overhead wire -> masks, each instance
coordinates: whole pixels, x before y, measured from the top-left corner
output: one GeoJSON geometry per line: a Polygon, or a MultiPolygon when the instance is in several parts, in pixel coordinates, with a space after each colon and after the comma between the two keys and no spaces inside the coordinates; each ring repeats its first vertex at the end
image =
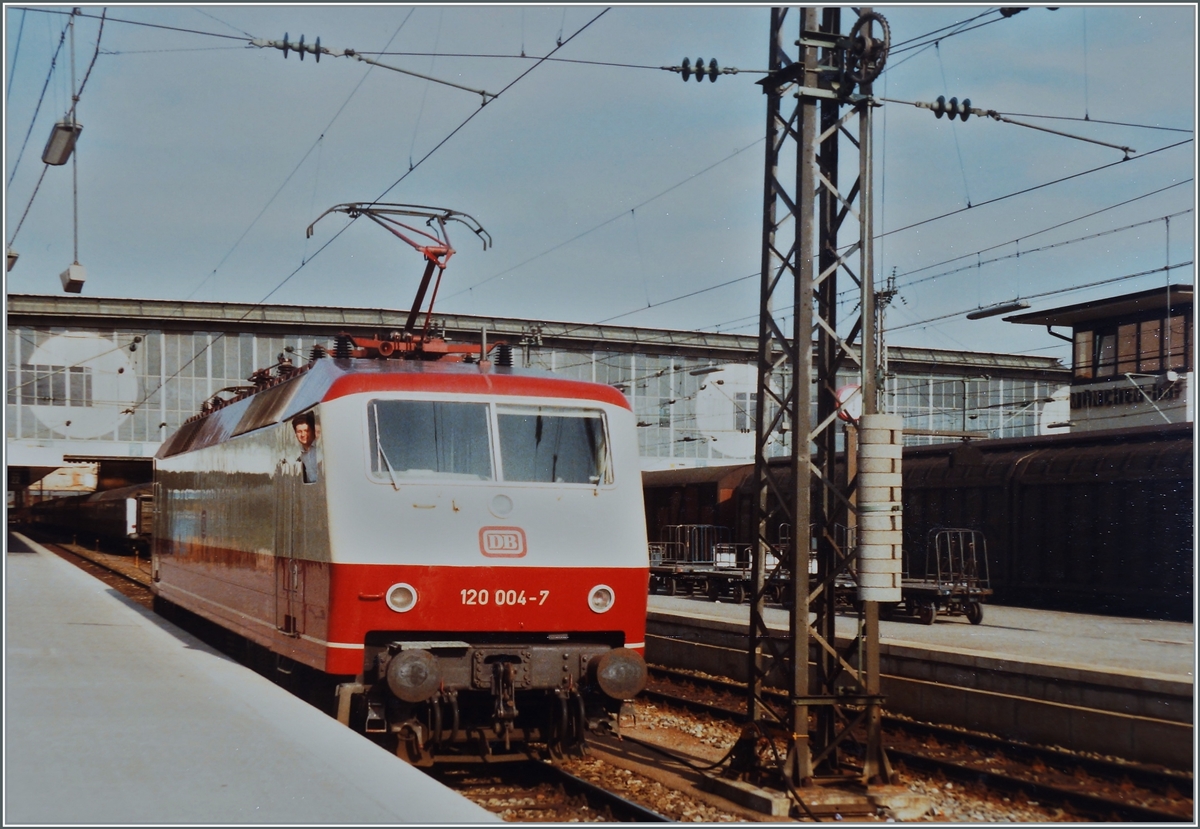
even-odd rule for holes
{"type": "MultiPolygon", "coordinates": [[[[666,302],[674,301],[678,299],[686,298],[688,296],[695,295],[695,293],[701,293],[708,290],[712,290],[718,287],[722,287],[720,286],[712,286],[711,288],[703,289],[702,290],[697,292],[693,292],[689,294],[679,297],[675,298],[671,300],[667,300],[666,302]]],[[[615,317],[609,319],[614,319],[618,318],[622,316],[626,316],[636,312],[629,312],[626,314],[618,315],[618,317],[615,317]]],[[[392,187],[394,187],[398,184],[403,180],[405,176],[402,176],[397,182],[392,185],[392,187]]],[[[750,278],[758,274],[752,274],[748,277],[745,277],[741,278],[741,279],[750,278]]],[[[889,231],[889,233],[892,232],[899,232],[897,231],[904,229],[908,229],[906,228],[902,228],[894,231],[889,231]]],[[[545,60],[563,60],[561,59],[557,59],[545,58],[545,60]]],[[[327,242],[325,246],[324,244],[321,249],[322,251],[328,244],[327,242]]],[[[294,273],[288,276],[287,279],[290,279],[292,275],[296,272],[292,272],[294,273]]],[[[415,169],[415,165],[410,168],[410,173],[411,171],[411,169],[415,169]]],[[[658,68],[656,67],[644,67],[647,68],[658,68]]],[[[624,215],[624,211],[623,210],[621,215],[624,215]]],[[[334,240],[332,239],[328,241],[332,242],[334,240]]],[[[165,27],[168,28],[176,28],[174,27],[165,27]]],[[[932,221],[932,219],[928,220],[925,221],[932,221]]],[[[730,283],[722,283],[725,284],[732,284],[730,283]]],[[[279,287],[281,286],[277,286],[276,291],[279,287]]],[[[129,21],[122,21],[125,22],[131,22],[129,21]]],[[[1016,194],[1009,194],[1012,195],[1018,195],[1016,194]]],[[[740,278],[739,280],[733,280],[736,281],[740,281],[740,278]]],[[[269,297],[271,294],[266,295],[269,297]]],[[[447,136],[448,139],[451,136],[447,136]]],[[[579,62],[584,62],[582,61],[576,61],[579,62]]],[[[666,304],[664,303],[658,303],[661,304],[666,304]]],[[[461,127],[463,125],[460,125],[460,129],[461,127]]],[[[618,65],[616,64],[611,64],[614,65],[618,65]]],[[[1108,166],[1112,166],[1110,165],[1105,165],[1108,166]]],[[[1055,182],[1050,182],[1053,183],[1057,183],[1055,182]]],[[[389,190],[392,189],[392,188],[389,188],[389,190]]],[[[303,267],[303,264],[300,266],[303,267]]],[[[274,293],[274,291],[270,292],[273,293],[274,293]]],[[[1174,145],[1172,146],[1176,146],[1178,145],[1174,145]]],[[[1097,169],[1101,169],[1103,168],[1099,168],[1097,169]]],[[[1042,185],[1040,186],[1044,186],[1046,185],[1042,185]]],[[[1037,188],[1033,188],[1031,189],[1035,189],[1037,188]]],[[[387,191],[385,191],[385,195],[387,191]]],[[[1003,197],[1001,198],[1005,198],[1007,197],[1003,197]]],[[[336,236],[333,238],[337,238],[336,236]]],[[[474,286],[472,287],[476,287],[478,286],[474,286]]],[[[637,310],[641,310],[643,309],[639,309],[637,310]]],[[[474,115],[473,113],[472,118],[474,115]]],[[[340,235],[340,231],[339,234],[337,235],[340,235]]],[[[319,249],[318,254],[320,251],[319,249]]],[[[450,134],[453,135],[453,133],[450,134]]],[[[634,65],[629,65],[632,66],[634,65]]],[[[642,67],[637,67],[640,68],[642,67]]],[[[1162,148],[1165,149],[1167,148],[1162,148]]],[[[422,161],[424,160],[423,158],[422,161]]],[[[682,181],[681,184],[683,183],[682,181]]],[[[923,221],[922,224],[924,223],[923,221]]],[[[315,253],[314,256],[316,255],[315,253]]],[[[286,278],[285,281],[286,283],[286,278]]]]}
{"type": "MultiPolygon", "coordinates": [[[[311,154],[321,143],[325,135],[337,120],[374,69],[370,64],[368,69],[362,76],[330,120],[321,131],[317,138],[256,216],[208,275],[193,290],[185,299],[191,299],[217,272],[221,268],[283,191],[311,154]]],[[[409,11],[389,40],[388,45],[397,37],[415,11],[415,7],[409,11]]],[[[302,259],[302,266],[307,259],[302,259]]]]}
{"type": "MultiPolygon", "coordinates": [[[[483,59],[526,60],[535,61],[540,59],[536,56],[519,54],[493,53],[443,53],[435,52],[360,52],[367,55],[414,57],[427,57],[483,59]]],[[[544,58],[546,62],[583,65],[603,66],[621,68],[643,69],[661,71],[662,67],[658,65],[636,64],[620,62],[562,58],[544,58]]],[[[754,72],[754,70],[739,70],[743,72],[754,72]]]]}
{"type": "Polygon", "coordinates": [[[1098,124],[1121,126],[1144,129],[1178,132],[1188,134],[1193,133],[1191,129],[1178,128],[1098,119],[1092,119],[1088,117],[1053,115],[1012,112],[1002,111],[997,114],[1008,116],[1038,118],[1082,122],[1098,124]]]}
{"type": "MultiPolygon", "coordinates": [[[[965,33],[1008,18],[999,17],[974,26],[958,29],[923,42],[917,42],[930,35],[922,36],[906,43],[911,45],[897,46],[889,49],[889,57],[915,49],[910,55],[899,60],[891,60],[884,68],[882,74],[886,74],[923,53],[937,43],[950,37],[965,33]]],[[[963,26],[992,12],[986,12],[970,20],[955,24],[952,26],[963,26]]]]}
{"type": "Polygon", "coordinates": [[[101,54],[109,56],[120,56],[146,54],[181,53],[188,52],[232,51],[233,50],[244,51],[244,47],[238,46],[216,46],[214,47],[190,47],[134,50],[102,50],[101,54]]]}
{"type": "Polygon", "coordinates": [[[627,212],[639,209],[703,175],[747,150],[764,142],[766,138],[760,138],[736,150],[732,153],[641,202],[630,209],[623,210],[619,213],[570,238],[485,279],[446,297],[452,298],[471,291],[499,277],[503,276],[576,241],[624,217],[627,212]]]}
{"type": "MultiPolygon", "coordinates": [[[[354,223],[353,219],[339,229],[309,257],[299,265],[256,303],[252,304],[236,322],[246,319],[272,296],[281,289],[310,262],[336,241],[354,223]]],[[[223,338],[227,335],[223,332],[211,342],[205,345],[169,377],[162,378],[158,385],[130,407],[130,411],[134,411],[146,402],[165,386],[167,380],[174,379],[204,354],[216,340],[223,338]]],[[[476,116],[484,108],[482,106],[473,112],[418,162],[377,197],[371,204],[377,203],[476,116]]],[[[553,53],[564,46],[589,27],[611,9],[605,8],[548,54],[553,53]]],[[[540,60],[508,84],[495,95],[492,100],[497,99],[541,64],[540,60]]]]}
{"type": "Polygon", "coordinates": [[[105,16],[107,12],[107,6],[102,11],[99,28],[96,41],[96,47],[94,53],[83,78],[78,88],[74,91],[70,113],[69,113],[73,120],[79,98],[83,95],[82,94],[100,53],[100,44],[104,29],[105,20],[105,16]]]}
{"type": "Polygon", "coordinates": [[[21,44],[26,14],[26,11],[22,10],[20,22],[10,69],[9,74],[8,83],[6,89],[6,97],[10,96],[21,44]]]}
{"type": "MultiPolygon", "coordinates": [[[[95,51],[84,77],[78,88],[73,90],[68,117],[74,119],[79,99],[94,67],[100,50],[100,44],[104,26],[104,16],[108,10],[106,6],[101,16],[95,51]]],[[[7,244],[9,248],[14,244],[17,236],[26,219],[50,165],[45,164],[18,224],[7,244]]],[[[54,72],[57,57],[67,31],[72,24],[67,24],[51,62],[50,74],[47,79],[47,85],[54,72]]],[[[43,99],[40,98],[21,150],[22,155],[35,121],[43,99]]],[[[10,185],[21,160],[19,155],[9,180],[10,185]]],[[[72,74],[73,76],[74,59],[72,55],[72,74]]],[[[72,35],[72,47],[74,43],[74,35],[72,35]]]]}
{"type": "Polygon", "coordinates": [[[202,8],[194,6],[190,9],[208,18],[244,35],[250,39],[255,39],[253,35],[209,13],[202,8]]]}
{"type": "MultiPolygon", "coordinates": [[[[1042,234],[1135,202],[1140,200],[1192,182],[1193,178],[1188,178],[1143,194],[1055,224],[1023,235],[1021,238],[1028,239],[1042,234]]],[[[983,253],[1014,243],[1016,238],[936,263],[904,272],[898,276],[908,276],[948,264],[968,257],[977,256],[983,253]]]]}
{"type": "Polygon", "coordinates": [[[955,215],[969,210],[978,208],[1032,192],[1097,172],[1122,164],[1131,163],[1151,156],[1163,151],[1173,149],[1195,140],[1190,138],[1182,141],[1149,151],[1134,157],[1126,158],[1072,174],[983,201],[971,207],[957,209],[878,234],[873,238],[878,239],[955,215]]]}
{"type": "MultiPolygon", "coordinates": [[[[427,81],[423,87],[421,99],[416,117],[414,121],[412,138],[410,143],[409,156],[410,168],[412,164],[412,159],[416,141],[432,81],[427,81]]],[[[439,9],[437,26],[434,39],[434,48],[435,52],[440,41],[444,12],[444,8],[439,9]]],[[[432,73],[436,59],[436,54],[430,58],[427,72],[432,73]]]]}
{"type": "Polygon", "coordinates": [[[966,25],[990,14],[996,13],[999,9],[993,8],[980,13],[974,17],[943,26],[920,35],[904,40],[897,41],[889,50],[889,54],[894,53],[898,49],[905,50],[914,48],[914,45],[919,45],[927,39],[947,30],[966,25]]]}
{"type": "MultiPolygon", "coordinates": [[[[410,164],[409,170],[403,174],[377,197],[371,204],[376,204],[401,183],[439,149],[451,139],[484,109],[484,104],[475,110],[426,154],[414,165],[410,164]]],[[[519,75],[490,98],[493,102],[549,59],[552,55],[588,28],[612,8],[606,7],[563,42],[559,44],[545,56],[536,60],[534,64],[519,75]]]]}
{"type": "MultiPolygon", "coordinates": [[[[1192,208],[1178,212],[1074,238],[1027,249],[1016,254],[1008,254],[936,274],[899,284],[898,287],[910,287],[967,270],[975,269],[985,264],[989,264],[1031,254],[1059,248],[1068,245],[1091,240],[1166,220],[1193,212],[1192,208]]],[[[1019,243],[1020,238],[1004,244],[1019,243]]],[[[991,246],[990,250],[1001,246],[991,246]]]]}
{"type": "MultiPolygon", "coordinates": [[[[972,206],[964,163],[962,157],[961,148],[958,135],[958,131],[952,120],[950,126],[950,131],[954,140],[957,156],[960,166],[960,170],[964,186],[964,191],[968,208],[972,206]]],[[[935,45],[935,50],[937,54],[939,67],[943,84],[943,92],[948,92],[944,66],[939,46],[935,45]]]]}
{"type": "MultiPolygon", "coordinates": [[[[151,23],[126,19],[108,17],[110,22],[198,35],[226,39],[243,41],[245,37],[204,31],[190,28],[151,23]]],[[[62,11],[52,8],[16,7],[25,10],[54,15],[74,15],[75,17],[96,19],[95,15],[80,11],[62,11]]]]}
{"type": "Polygon", "coordinates": [[[7,183],[11,185],[21,161],[41,107],[48,87],[55,73],[57,58],[65,42],[70,26],[69,22],[62,30],[58,44],[52,57],[49,70],[28,128],[7,183]]]}
{"type": "MultiPolygon", "coordinates": [[[[1166,265],[1134,273],[1059,289],[1027,295],[1023,299],[1032,299],[1073,292],[1099,286],[1160,273],[1189,266],[1193,264],[1192,260],[1166,265]]],[[[890,326],[888,330],[892,332],[909,328],[921,326],[966,314],[977,309],[973,308],[963,310],[927,319],[900,325],[890,326]]]]}

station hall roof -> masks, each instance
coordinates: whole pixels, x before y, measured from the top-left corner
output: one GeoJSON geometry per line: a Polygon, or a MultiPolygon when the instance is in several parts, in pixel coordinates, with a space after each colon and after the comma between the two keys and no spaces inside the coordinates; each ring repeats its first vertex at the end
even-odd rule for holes
{"type": "MultiPolygon", "coordinates": [[[[10,294],[6,297],[7,325],[131,329],[154,328],[203,332],[231,331],[279,334],[357,332],[401,329],[407,317],[407,310],[361,308],[25,294],[10,294]]],[[[671,354],[718,361],[754,362],[758,345],[756,336],[736,334],[439,313],[433,319],[452,338],[478,337],[481,328],[486,328],[489,341],[504,339],[515,345],[527,336],[544,345],[569,350],[589,350],[671,354]]],[[[1058,359],[1044,356],[948,350],[908,346],[888,346],[888,360],[893,367],[952,374],[967,371],[1009,372],[1018,375],[1057,375],[1067,371],[1058,359]]]]}

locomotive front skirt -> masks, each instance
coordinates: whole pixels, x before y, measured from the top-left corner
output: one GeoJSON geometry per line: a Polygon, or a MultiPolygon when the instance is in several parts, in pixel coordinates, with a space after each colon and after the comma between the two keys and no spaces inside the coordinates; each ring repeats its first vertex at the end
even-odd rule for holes
{"type": "Polygon", "coordinates": [[[420,746],[442,739],[442,707],[448,729],[468,735],[474,717],[499,734],[563,741],[642,688],[648,564],[634,417],[624,397],[612,387],[484,364],[326,357],[184,424],[157,455],[153,580],[158,599],[197,614],[278,655],[338,679],[339,716],[367,732],[396,732],[420,746]],[[522,696],[532,694],[538,722],[524,720],[522,696]]]}

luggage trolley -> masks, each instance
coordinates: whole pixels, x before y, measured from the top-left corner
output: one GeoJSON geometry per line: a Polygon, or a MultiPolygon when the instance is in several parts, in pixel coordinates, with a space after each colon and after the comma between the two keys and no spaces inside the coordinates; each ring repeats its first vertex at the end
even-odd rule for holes
{"type": "Polygon", "coordinates": [[[725,526],[694,524],[682,524],[663,527],[660,541],[649,544],[650,560],[650,592],[655,593],[662,592],[668,595],[686,595],[707,590],[708,580],[704,574],[713,569],[716,547],[730,543],[731,530],[725,526]]]}
{"type": "Polygon", "coordinates": [[[956,528],[934,528],[928,533],[924,566],[921,578],[910,577],[911,562],[906,558],[905,574],[902,580],[902,604],[906,613],[917,616],[923,624],[932,624],[939,613],[954,616],[965,614],[972,625],[979,625],[983,619],[983,600],[992,594],[989,579],[985,537],[980,530],[956,528]]]}

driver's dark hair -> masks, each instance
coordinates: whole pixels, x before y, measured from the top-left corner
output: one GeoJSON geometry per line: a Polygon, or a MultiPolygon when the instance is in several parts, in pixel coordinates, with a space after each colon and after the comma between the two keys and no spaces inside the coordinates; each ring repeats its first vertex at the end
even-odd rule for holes
{"type": "Polygon", "coordinates": [[[311,429],[315,429],[315,420],[314,413],[310,410],[293,417],[291,423],[294,430],[298,425],[305,424],[311,429]]]}

